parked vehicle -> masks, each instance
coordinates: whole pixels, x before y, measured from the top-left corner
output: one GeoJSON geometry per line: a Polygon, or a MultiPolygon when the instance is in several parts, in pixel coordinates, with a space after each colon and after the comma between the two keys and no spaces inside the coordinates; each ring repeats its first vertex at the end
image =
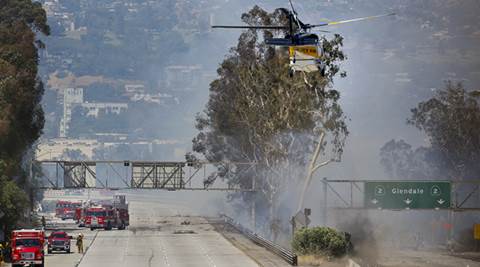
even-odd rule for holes
{"type": "Polygon", "coordinates": [[[25,229],[13,231],[11,237],[11,253],[12,267],[23,266],[44,266],[44,252],[43,250],[45,242],[45,234],[43,230],[25,229]]]}
{"type": "Polygon", "coordinates": [[[95,207],[91,207],[87,208],[85,216],[85,227],[87,227],[91,229],[92,230],[98,228],[105,228],[106,226],[105,222],[106,218],[106,210],[104,207],[98,206],[93,206],[95,207]]]}
{"type": "Polygon", "coordinates": [[[128,202],[127,204],[124,195],[115,196],[112,204],[105,204],[101,206],[90,207],[86,209],[85,216],[85,226],[93,230],[97,228],[102,228],[106,230],[110,230],[114,228],[121,230],[125,229],[129,224],[128,202]]]}
{"type": "Polygon", "coordinates": [[[52,232],[48,238],[48,252],[49,254],[53,252],[54,251],[63,251],[69,254],[71,250],[71,246],[70,242],[73,236],[69,236],[66,232],[60,231],[56,231],[58,232],[52,232]]]}
{"type": "Polygon", "coordinates": [[[58,200],[60,201],[57,201],[55,213],[56,213],[56,217],[63,219],[61,220],[69,219],[73,219],[74,217],[76,208],[81,207],[83,203],[79,202],[77,202],[58,200]]]}

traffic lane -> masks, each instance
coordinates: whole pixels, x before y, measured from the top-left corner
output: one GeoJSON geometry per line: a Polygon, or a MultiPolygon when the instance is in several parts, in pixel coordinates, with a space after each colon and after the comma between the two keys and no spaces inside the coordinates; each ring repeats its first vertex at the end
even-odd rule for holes
{"type": "MultiPolygon", "coordinates": [[[[45,266],[52,267],[62,267],[66,266],[67,267],[71,266],[73,267],[77,265],[81,258],[82,258],[83,254],[78,253],[76,245],[76,238],[80,232],[84,235],[84,251],[88,251],[88,250],[92,243],[97,232],[88,230],[90,229],[83,229],[74,231],[66,232],[74,238],[71,241],[71,253],[59,252],[54,252],[50,254],[46,253],[45,256],[45,266]]],[[[47,251],[46,247],[44,251],[47,251]]]]}
{"type": "MultiPolygon", "coordinates": [[[[219,234],[213,231],[204,231],[196,227],[179,227],[177,231],[163,230],[158,226],[156,230],[103,231],[99,232],[97,237],[91,248],[87,253],[79,266],[81,267],[100,266],[104,267],[115,266],[134,266],[138,267],[145,266],[220,266],[235,266],[242,267],[257,266],[255,262],[232,245],[219,234]]],[[[183,216],[176,219],[188,219],[183,216]]]]}
{"type": "MultiPolygon", "coordinates": [[[[45,254],[45,267],[75,267],[83,256],[84,255],[77,252],[76,242],[75,238],[79,233],[83,233],[84,237],[84,251],[87,251],[91,245],[97,232],[84,229],[79,230],[66,232],[74,237],[71,242],[71,253],[59,252],[54,252],[50,254],[47,251],[47,247],[44,248],[45,254]]],[[[9,267],[12,265],[10,264],[4,264],[4,266],[9,267]]]]}
{"type": "Polygon", "coordinates": [[[178,214],[194,216],[216,216],[219,212],[223,212],[227,209],[225,200],[227,196],[227,193],[219,191],[170,191],[152,190],[134,191],[132,190],[123,192],[126,196],[129,203],[133,204],[142,202],[156,205],[160,204],[171,209],[171,213],[161,215],[167,215],[178,214]]]}
{"type": "Polygon", "coordinates": [[[188,207],[178,202],[170,203],[165,203],[155,198],[155,202],[144,198],[140,199],[129,198],[130,206],[130,227],[124,231],[100,231],[88,252],[80,263],[79,267],[87,267],[100,266],[104,267],[115,266],[133,266],[137,267],[146,266],[240,266],[244,267],[257,266],[255,262],[234,246],[218,233],[213,228],[204,218],[196,217],[182,216],[178,214],[192,214],[188,207]]]}

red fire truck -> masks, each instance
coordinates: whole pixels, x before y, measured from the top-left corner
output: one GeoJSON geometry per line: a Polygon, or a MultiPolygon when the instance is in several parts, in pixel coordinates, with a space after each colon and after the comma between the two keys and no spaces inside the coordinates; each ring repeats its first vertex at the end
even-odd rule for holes
{"type": "Polygon", "coordinates": [[[95,202],[88,200],[90,201],[82,202],[82,205],[80,207],[76,207],[75,209],[73,218],[79,226],[80,227],[85,227],[86,215],[87,209],[93,206],[95,206],[95,202]]]}
{"type": "Polygon", "coordinates": [[[84,227],[85,225],[85,215],[87,208],[88,207],[80,207],[75,209],[74,218],[73,218],[80,227],[84,227]]]}
{"type": "Polygon", "coordinates": [[[23,229],[13,231],[11,237],[11,244],[12,252],[11,250],[12,267],[23,266],[44,266],[44,252],[45,234],[43,230],[33,230],[35,229],[27,230],[23,229]]]}
{"type": "Polygon", "coordinates": [[[126,203],[124,194],[115,196],[112,204],[105,204],[101,206],[92,207],[86,208],[85,219],[85,226],[92,230],[98,228],[102,228],[106,230],[111,230],[112,228],[116,228],[120,230],[124,230],[129,224],[128,204],[126,203]]]}
{"type": "Polygon", "coordinates": [[[104,208],[100,206],[96,206],[94,207],[90,207],[86,209],[85,218],[85,227],[89,227],[92,230],[96,228],[104,228],[105,226],[105,222],[106,212],[105,208],[104,208]]]}
{"type": "Polygon", "coordinates": [[[61,220],[69,219],[73,219],[75,214],[75,210],[77,207],[81,207],[81,202],[64,201],[60,200],[58,200],[56,206],[56,217],[63,219],[61,220]]]}

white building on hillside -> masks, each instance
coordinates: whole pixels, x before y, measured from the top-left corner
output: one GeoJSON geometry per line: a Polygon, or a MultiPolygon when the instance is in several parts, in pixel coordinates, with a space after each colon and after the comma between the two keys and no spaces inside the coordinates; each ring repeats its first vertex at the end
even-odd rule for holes
{"type": "Polygon", "coordinates": [[[83,88],[68,88],[64,90],[63,95],[63,116],[60,122],[60,137],[66,137],[71,119],[72,108],[74,104],[79,104],[83,103],[83,88]]]}
{"type": "Polygon", "coordinates": [[[167,88],[179,91],[190,90],[197,87],[202,83],[202,79],[203,69],[200,65],[186,65],[188,66],[180,65],[175,65],[173,66],[169,66],[165,68],[165,84],[167,88]]]}
{"type": "Polygon", "coordinates": [[[108,114],[108,113],[119,114],[125,111],[129,108],[127,103],[91,103],[85,102],[87,103],[83,103],[79,105],[87,109],[87,116],[91,116],[98,117],[101,111],[108,114]]]}
{"type": "Polygon", "coordinates": [[[63,138],[67,137],[70,123],[72,118],[72,111],[75,107],[79,106],[85,108],[87,111],[87,116],[98,117],[101,112],[103,112],[107,114],[111,113],[116,114],[120,114],[128,109],[128,103],[94,102],[84,102],[83,92],[83,88],[68,88],[64,90],[63,103],[63,116],[60,122],[60,137],[63,138]]]}

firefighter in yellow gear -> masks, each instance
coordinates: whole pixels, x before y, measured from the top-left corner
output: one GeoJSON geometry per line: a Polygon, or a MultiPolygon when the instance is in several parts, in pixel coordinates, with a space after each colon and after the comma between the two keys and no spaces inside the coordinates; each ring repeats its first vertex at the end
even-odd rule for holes
{"type": "Polygon", "coordinates": [[[78,249],[78,253],[82,253],[82,254],[84,253],[83,244],[83,234],[79,233],[76,240],[76,244],[78,249]]]}
{"type": "Polygon", "coordinates": [[[0,266],[1,266],[4,260],[4,257],[5,249],[3,245],[3,244],[0,243],[0,266]]]}

